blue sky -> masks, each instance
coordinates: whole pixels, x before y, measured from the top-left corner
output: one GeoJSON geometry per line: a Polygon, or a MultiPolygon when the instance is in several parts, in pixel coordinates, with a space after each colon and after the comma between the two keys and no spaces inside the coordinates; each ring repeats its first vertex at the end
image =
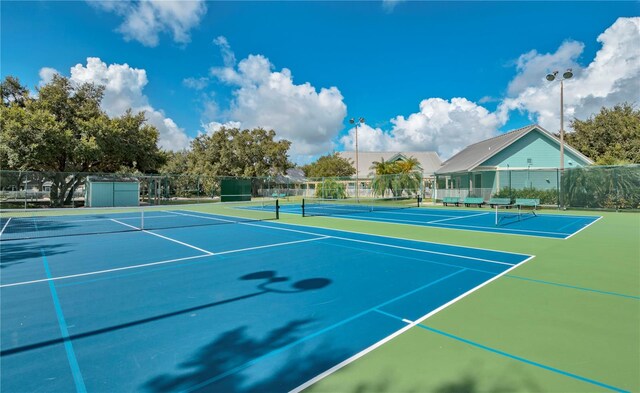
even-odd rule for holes
{"type": "Polygon", "coordinates": [[[300,164],[333,150],[353,150],[354,131],[347,119],[364,116],[367,123],[359,129],[360,150],[436,150],[444,159],[473,142],[537,121],[550,131],[557,131],[559,123],[558,85],[544,82],[545,73],[554,69],[575,68],[576,78],[566,82],[567,119],[588,117],[602,106],[610,106],[622,100],[638,102],[640,42],[639,2],[344,2],[195,2],[171,3],[89,2],[6,1],[1,2],[1,76],[14,75],[32,89],[56,72],[77,80],[108,84],[104,107],[109,114],[118,115],[127,107],[146,111],[149,121],[160,128],[162,146],[173,150],[188,146],[189,139],[224,125],[274,127],[279,136],[293,141],[291,157],[300,164]]]}

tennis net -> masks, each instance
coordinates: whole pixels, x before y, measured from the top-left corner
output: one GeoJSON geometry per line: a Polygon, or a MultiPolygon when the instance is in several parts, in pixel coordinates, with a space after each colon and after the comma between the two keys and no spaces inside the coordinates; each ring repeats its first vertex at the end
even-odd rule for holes
{"type": "Polygon", "coordinates": [[[302,213],[303,217],[318,216],[346,215],[361,213],[366,213],[419,207],[420,203],[419,199],[415,198],[399,198],[392,198],[354,199],[334,199],[304,198],[302,204],[302,213]]]}
{"type": "Polygon", "coordinates": [[[0,241],[49,237],[112,233],[134,231],[163,229],[235,223],[279,219],[279,206],[277,200],[261,200],[257,201],[233,202],[184,205],[171,205],[140,207],[60,209],[0,210],[0,241]]]}

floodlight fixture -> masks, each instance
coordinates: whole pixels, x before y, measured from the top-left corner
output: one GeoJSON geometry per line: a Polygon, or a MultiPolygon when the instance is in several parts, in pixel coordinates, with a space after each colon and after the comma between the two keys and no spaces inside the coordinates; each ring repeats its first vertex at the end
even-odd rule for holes
{"type": "MultiPolygon", "coordinates": [[[[561,87],[560,90],[560,166],[559,164],[560,171],[564,171],[564,100],[563,96],[564,86],[564,81],[573,77],[572,69],[568,68],[562,75],[562,79],[559,79],[561,87]]],[[[554,71],[546,75],[547,81],[551,82],[555,80],[559,72],[558,71],[554,71]]]]}

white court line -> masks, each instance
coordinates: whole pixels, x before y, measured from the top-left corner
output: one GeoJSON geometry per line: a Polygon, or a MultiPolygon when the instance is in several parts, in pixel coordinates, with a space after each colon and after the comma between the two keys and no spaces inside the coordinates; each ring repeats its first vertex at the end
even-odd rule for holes
{"type": "MultiPolygon", "coordinates": [[[[515,264],[486,259],[467,256],[442,252],[432,251],[408,247],[362,240],[355,239],[331,235],[330,238],[361,243],[370,244],[386,247],[432,254],[447,256],[458,258],[474,260],[490,263],[512,266],[515,264]]],[[[289,231],[319,236],[323,236],[320,234],[286,228],[279,228],[266,226],[267,228],[271,228],[279,230],[289,231]]],[[[246,223],[243,225],[248,225],[262,227],[266,227],[261,225],[246,223]]],[[[386,237],[398,240],[406,240],[420,242],[415,240],[386,237]]],[[[521,254],[505,252],[501,252],[505,254],[525,255],[527,254],[521,254]]],[[[453,246],[460,248],[475,249],[471,247],[453,246]]],[[[440,244],[438,243],[432,243],[423,241],[423,243],[434,244],[440,244]]],[[[371,236],[378,236],[380,235],[364,234],[371,236]]],[[[379,237],[385,237],[384,235],[379,237]]],[[[487,251],[493,251],[492,249],[487,251]]]]}
{"type": "MultiPolygon", "coordinates": [[[[514,232],[535,233],[553,235],[569,235],[568,233],[531,230],[522,229],[506,228],[494,227],[496,228],[469,225],[455,224],[443,223],[442,225],[454,226],[458,227],[481,228],[495,230],[499,231],[503,231],[507,234],[511,234],[520,235],[519,233],[511,233],[514,232]]],[[[488,230],[484,230],[485,233],[492,233],[488,230]]],[[[532,234],[528,236],[533,236],[532,234]]]]}
{"type": "Polygon", "coordinates": [[[584,230],[590,226],[594,224],[598,221],[604,217],[602,215],[595,220],[584,227],[577,231],[565,238],[565,240],[570,238],[577,234],[578,233],[584,230]]]}
{"type": "MultiPolygon", "coordinates": [[[[279,223],[271,223],[267,225],[262,225],[258,223],[240,223],[243,225],[255,226],[264,228],[268,228],[276,230],[290,231],[319,236],[324,236],[324,235],[317,233],[293,229],[270,226],[271,225],[279,225],[300,227],[324,230],[328,230],[330,231],[362,235],[397,240],[402,240],[420,243],[449,246],[463,249],[480,250],[515,255],[530,257],[530,254],[526,254],[496,250],[478,247],[464,246],[453,244],[434,242],[422,240],[406,238],[402,238],[385,235],[339,229],[305,225],[301,224],[294,224],[281,222],[279,223]]],[[[449,228],[439,228],[442,229],[449,230],[449,228]]],[[[425,228],[425,225],[420,227],[425,228]]]]}
{"type": "MultiPolygon", "coordinates": [[[[217,221],[221,221],[231,223],[237,223],[238,221],[223,219],[224,218],[212,217],[200,216],[192,214],[188,214],[179,212],[172,212],[173,214],[185,216],[200,218],[212,220],[217,221]]],[[[204,214],[211,214],[209,213],[201,213],[204,214]]],[[[189,211],[191,210],[186,210],[189,211]]],[[[193,212],[195,211],[190,211],[193,212]]]]}
{"type": "Polygon", "coordinates": [[[518,267],[536,257],[531,255],[531,257],[510,268],[479,285],[462,294],[425,315],[417,320],[412,322],[406,319],[402,320],[409,325],[402,328],[365,349],[304,383],[293,389],[288,393],[298,393],[342,368],[367,354],[408,330],[421,323],[425,320],[467,296],[518,267]]]}
{"type": "Polygon", "coordinates": [[[428,224],[437,223],[445,221],[461,219],[479,216],[485,215],[492,214],[491,212],[482,212],[484,213],[480,213],[466,216],[461,216],[439,220],[431,221],[427,222],[428,224]]]}
{"type": "Polygon", "coordinates": [[[76,274],[72,275],[62,276],[15,283],[0,285],[1,288],[33,284],[43,282],[62,280],[73,278],[95,275],[108,273],[118,271],[142,268],[145,267],[158,265],[178,262],[186,260],[208,257],[212,255],[207,254],[203,255],[200,255],[188,257],[173,259],[162,261],[143,264],[127,266],[123,267],[103,270],[76,274]]]}
{"type": "MultiPolygon", "coordinates": [[[[151,266],[177,262],[193,259],[207,257],[222,255],[254,250],[259,249],[275,247],[299,243],[315,241],[330,238],[330,236],[323,236],[317,238],[286,242],[246,248],[224,251],[216,253],[209,253],[202,255],[180,258],[157,262],[122,267],[97,271],[57,277],[8,284],[0,285],[0,288],[24,285],[32,284],[57,280],[61,280],[86,276],[102,274],[123,270],[136,269],[151,266]]],[[[148,231],[142,231],[149,233],[148,231]]]]}
{"type": "Polygon", "coordinates": [[[331,236],[323,236],[321,237],[294,241],[279,243],[253,247],[241,249],[226,251],[218,252],[213,255],[220,255],[234,253],[244,251],[254,250],[258,249],[269,248],[277,246],[288,245],[300,243],[316,241],[331,238],[331,236]]]}
{"type": "MultiPolygon", "coordinates": [[[[439,224],[440,225],[445,225],[466,228],[476,228],[474,229],[464,229],[466,230],[480,232],[487,234],[496,233],[503,233],[509,235],[526,236],[540,238],[540,236],[531,235],[534,233],[560,235],[569,235],[568,233],[552,232],[529,230],[521,230],[510,228],[505,229],[498,227],[477,226],[445,223],[439,224]],[[513,233],[515,232],[525,232],[523,233],[513,233]]],[[[430,228],[451,229],[453,228],[443,228],[436,225],[430,226],[430,222],[417,221],[413,220],[387,219],[377,217],[369,219],[362,218],[362,216],[346,215],[342,215],[338,216],[324,216],[330,218],[347,218],[359,221],[376,222],[407,223],[418,222],[422,224],[402,224],[405,225],[411,225],[426,228],[430,228]]],[[[552,237],[545,237],[552,239],[559,239],[563,240],[566,238],[552,237]]]]}
{"type": "Polygon", "coordinates": [[[210,251],[197,247],[187,243],[158,234],[145,230],[142,229],[119,221],[115,219],[111,219],[111,221],[113,221],[117,223],[137,230],[141,230],[142,232],[168,240],[196,250],[202,252],[203,252],[209,255],[213,255],[214,253],[210,251]]]}
{"type": "Polygon", "coordinates": [[[422,211],[417,208],[408,208],[410,209],[386,210],[374,210],[371,212],[376,213],[394,214],[403,215],[408,215],[416,217],[424,217],[428,216],[441,217],[457,217],[461,218],[470,216],[461,216],[441,214],[431,214],[428,210],[422,211]]]}
{"type": "Polygon", "coordinates": [[[13,217],[10,217],[5,224],[2,229],[1,231],[0,229],[0,237],[8,225],[12,218],[13,217]]]}
{"type": "Polygon", "coordinates": [[[381,243],[369,241],[346,238],[340,237],[332,236],[332,238],[354,242],[369,244],[386,247],[399,249],[419,252],[440,255],[473,260],[490,263],[512,266],[515,265],[513,263],[509,263],[497,261],[481,258],[472,257],[455,254],[440,252],[424,250],[414,248],[381,243]]]}

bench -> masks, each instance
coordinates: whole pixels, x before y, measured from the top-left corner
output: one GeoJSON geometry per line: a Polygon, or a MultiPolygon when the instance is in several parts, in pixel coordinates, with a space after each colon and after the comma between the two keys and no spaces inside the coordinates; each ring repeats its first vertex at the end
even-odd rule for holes
{"type": "Polygon", "coordinates": [[[539,205],[541,200],[537,199],[523,199],[517,198],[514,204],[516,206],[521,210],[524,207],[531,207],[533,211],[534,216],[535,215],[535,211],[539,205]]]}
{"type": "Polygon", "coordinates": [[[459,206],[460,202],[460,199],[457,197],[443,197],[442,202],[444,206],[448,206],[448,204],[454,204],[455,206],[459,206]]]}
{"type": "Polygon", "coordinates": [[[478,207],[482,207],[483,204],[485,204],[485,202],[483,198],[477,197],[466,197],[464,200],[465,207],[469,207],[471,205],[477,205],[478,207]]]}
{"type": "Polygon", "coordinates": [[[286,198],[287,196],[287,194],[285,193],[273,193],[272,196],[272,198],[286,198]]]}
{"type": "Polygon", "coordinates": [[[504,206],[508,209],[511,205],[511,199],[509,198],[492,198],[489,200],[489,204],[491,208],[498,206],[504,206]]]}

